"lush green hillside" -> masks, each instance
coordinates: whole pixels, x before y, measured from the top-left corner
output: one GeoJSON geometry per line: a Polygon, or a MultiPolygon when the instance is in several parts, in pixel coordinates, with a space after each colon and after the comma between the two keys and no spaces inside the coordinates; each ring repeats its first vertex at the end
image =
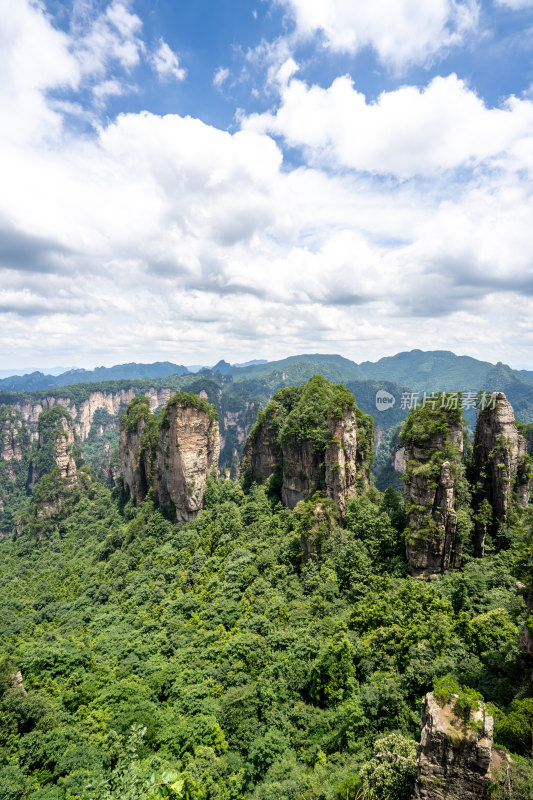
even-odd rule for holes
{"type": "Polygon", "coordinates": [[[430,351],[415,350],[408,352],[403,352],[391,357],[385,357],[376,362],[362,362],[360,366],[365,378],[391,381],[409,386],[413,390],[422,392],[472,390],[486,387],[487,378],[493,365],[467,356],[457,356],[449,351],[430,351]]]}
{"type": "Polygon", "coordinates": [[[290,357],[282,360],[233,369],[232,373],[236,378],[260,376],[273,372],[290,370],[295,381],[307,380],[314,374],[319,374],[331,381],[339,381],[356,380],[365,378],[357,364],[339,355],[313,354],[303,354],[290,357]]]}
{"type": "MultiPolygon", "coordinates": [[[[464,571],[428,584],[405,577],[401,530],[404,522],[396,495],[373,493],[350,504],[343,528],[329,506],[320,530],[321,556],[305,561],[303,540],[316,536],[312,501],[291,511],[271,505],[261,487],[246,493],[238,483],[210,480],[205,510],[194,523],[172,526],[148,500],[137,509],[122,507],[108,490],[94,482],[41,542],[26,534],[0,541],[0,584],[2,679],[0,686],[0,796],[5,800],[140,800],[149,796],[204,800],[298,798],[329,800],[371,796],[408,800],[413,792],[415,739],[418,733],[421,699],[436,678],[450,673],[498,705],[497,738],[517,753],[529,753],[529,735],[508,722],[526,711],[521,698],[532,689],[517,647],[526,612],[510,571],[519,553],[522,534],[515,532],[510,550],[467,563],[464,571]],[[385,749],[400,756],[384,775],[379,754],[385,749]],[[24,690],[13,677],[20,669],[24,690]]],[[[528,789],[512,796],[524,800],[528,789]]]]}

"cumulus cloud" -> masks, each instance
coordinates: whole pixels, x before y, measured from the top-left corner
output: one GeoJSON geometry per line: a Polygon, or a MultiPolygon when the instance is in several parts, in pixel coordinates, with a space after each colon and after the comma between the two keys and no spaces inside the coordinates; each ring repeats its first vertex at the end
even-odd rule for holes
{"type": "Polygon", "coordinates": [[[53,87],[76,88],[80,81],[80,66],[70,51],[70,40],[66,35],[51,26],[42,8],[25,2],[10,3],[4,0],[0,4],[1,13],[0,36],[0,105],[2,109],[2,141],[11,140],[20,143],[42,135],[52,136],[62,127],[62,117],[51,109],[46,100],[46,92],[53,87]]]}
{"type": "Polygon", "coordinates": [[[159,76],[163,78],[173,78],[180,81],[184,80],[186,76],[186,70],[180,66],[179,57],[161,37],[158,49],[152,53],[149,59],[152,66],[159,76]]]}
{"type": "Polygon", "coordinates": [[[435,77],[423,90],[413,86],[404,86],[394,91],[382,93],[375,102],[368,102],[363,94],[356,90],[350,76],[338,77],[328,89],[309,85],[294,78],[282,88],[280,105],[275,113],[250,116],[244,123],[245,128],[283,136],[289,145],[307,148],[310,157],[319,163],[337,164],[375,173],[389,173],[405,178],[417,175],[429,175],[463,166],[473,166],[505,155],[507,159],[515,157],[520,166],[531,166],[530,154],[533,143],[533,102],[510,97],[500,108],[490,108],[461,80],[454,74],[447,77],[435,77]]]}
{"type": "Polygon", "coordinates": [[[354,2],[350,0],[277,0],[281,4],[286,6],[294,17],[298,32],[305,37],[320,32],[327,47],[335,51],[355,53],[365,47],[372,48],[382,63],[399,70],[409,64],[423,64],[444,50],[462,43],[467,35],[476,29],[479,15],[479,4],[474,0],[374,0],[370,2],[354,2]]]}
{"type": "MultiPolygon", "coordinates": [[[[527,172],[531,110],[529,102],[512,99],[497,109],[490,109],[454,76],[433,81],[423,90],[405,86],[370,103],[343,77],[326,90],[310,87],[293,77],[296,65],[285,59],[276,81],[282,92],[279,113],[242,120],[242,128],[231,133],[189,117],[134,112],[100,124],[95,135],[41,138],[50,119],[60,127],[66,108],[49,99],[48,90],[84,80],[73,50],[76,37],[57,33],[39,7],[20,1],[9,17],[14,34],[12,51],[31,61],[35,30],[48,41],[56,63],[18,76],[21,97],[10,99],[27,111],[19,137],[10,128],[0,128],[0,271],[0,351],[22,359],[54,352],[73,364],[106,354],[110,362],[167,356],[180,360],[216,350],[230,357],[248,351],[263,355],[321,349],[340,350],[359,359],[412,347],[423,331],[425,347],[450,346],[487,356],[494,329],[502,339],[490,352],[503,359],[505,349],[532,340],[528,329],[533,303],[528,287],[533,285],[530,233],[533,223],[533,192],[527,172]],[[269,132],[305,147],[307,156],[297,168],[284,161],[282,146],[269,132]],[[460,183],[454,170],[474,163],[479,167],[460,183]],[[447,168],[436,182],[422,179],[443,167],[447,168]],[[504,321],[512,313],[513,329],[504,321]]],[[[125,5],[114,3],[117,16],[106,18],[120,36],[137,37],[140,29],[125,5]]],[[[97,87],[113,80],[112,73],[95,71],[97,87]]],[[[16,74],[9,54],[0,49],[8,74],[16,74]]]]}
{"type": "Polygon", "coordinates": [[[105,10],[93,16],[89,16],[89,10],[84,14],[82,23],[74,28],[72,33],[75,45],[73,51],[83,74],[100,76],[104,74],[109,64],[116,62],[125,70],[130,70],[138,64],[145,46],[139,37],[142,27],[140,18],[128,10],[128,3],[114,0],[105,10]]]}

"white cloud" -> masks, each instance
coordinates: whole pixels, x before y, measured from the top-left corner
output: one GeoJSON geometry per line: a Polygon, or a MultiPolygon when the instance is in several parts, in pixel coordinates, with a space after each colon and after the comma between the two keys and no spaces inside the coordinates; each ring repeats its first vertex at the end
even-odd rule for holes
{"type": "Polygon", "coordinates": [[[529,7],[533,6],[533,0],[495,0],[495,5],[499,5],[507,7],[513,10],[518,10],[529,7]]]}
{"type": "Polygon", "coordinates": [[[214,74],[213,83],[214,86],[220,89],[225,82],[228,78],[230,74],[229,69],[224,67],[219,67],[214,74]]]}
{"type": "Polygon", "coordinates": [[[73,88],[78,86],[80,79],[79,65],[70,52],[68,37],[51,26],[42,8],[25,2],[12,3],[7,0],[0,0],[0,106],[2,110],[2,137],[19,142],[42,136],[54,137],[61,128],[62,118],[46,103],[46,91],[56,87],[73,88]]]}
{"type": "Polygon", "coordinates": [[[95,85],[92,89],[93,95],[98,105],[104,106],[107,98],[122,95],[131,87],[126,87],[115,79],[107,79],[95,85]]]}
{"type": "Polygon", "coordinates": [[[244,127],[261,132],[270,132],[284,137],[289,145],[307,148],[310,157],[317,163],[339,164],[363,171],[385,174],[389,173],[404,178],[420,175],[430,175],[462,166],[473,166],[501,158],[515,158],[519,167],[532,167],[533,123],[533,102],[510,97],[500,108],[490,108],[455,75],[435,78],[424,90],[410,85],[382,93],[375,102],[368,102],[363,94],[357,91],[348,76],[337,78],[327,90],[293,78],[281,91],[281,104],[275,114],[254,115],[243,121],[244,127]]]}
{"type": "MultiPolygon", "coordinates": [[[[533,189],[529,175],[514,168],[529,164],[530,103],[512,99],[500,109],[489,109],[456,77],[434,81],[423,91],[407,86],[370,104],[343,78],[324,91],[291,78],[297,65],[283,59],[274,78],[283,91],[280,114],[243,121],[244,129],[229,133],[195,119],[176,115],[126,114],[100,126],[97,135],[42,138],[48,119],[61,126],[62,114],[78,111],[47,100],[47,89],[83,80],[73,49],[80,36],[58,34],[40,10],[21,1],[0,23],[13,25],[13,49],[0,52],[7,74],[16,76],[16,63],[29,64],[19,77],[20,98],[0,84],[1,99],[25,109],[22,131],[37,131],[41,136],[14,135],[13,129],[0,128],[0,313],[0,353],[33,360],[55,353],[68,363],[162,357],[193,361],[206,350],[237,357],[250,351],[267,356],[308,350],[339,350],[359,360],[415,346],[423,333],[425,347],[445,346],[506,361],[518,342],[529,346],[533,283],[530,233],[533,226],[533,189]],[[283,152],[267,132],[277,125],[276,132],[308,148],[309,160],[297,168],[283,162],[283,152]],[[54,62],[30,70],[36,39],[49,43],[54,62]],[[461,184],[452,168],[473,162],[480,168],[461,184]],[[440,169],[443,161],[449,172],[428,183],[415,177],[440,169]],[[324,162],[353,167],[332,172],[322,168],[324,162]],[[372,172],[400,174],[402,180],[371,176],[372,172]]],[[[117,60],[92,79],[104,94],[112,88],[117,60]]],[[[127,16],[115,29],[122,36],[139,30],[127,16]]]]}
{"type": "Polygon", "coordinates": [[[142,23],[139,17],[128,10],[127,3],[114,0],[105,10],[93,17],[84,17],[79,29],[73,31],[73,51],[84,75],[93,76],[103,76],[110,64],[116,63],[128,72],[139,64],[145,46],[138,36],[142,28],[142,23]]]}
{"type": "Polygon", "coordinates": [[[168,78],[172,77],[180,81],[185,79],[186,75],[186,70],[180,66],[179,60],[178,56],[163,39],[160,39],[159,47],[150,57],[150,63],[160,77],[164,78],[168,78]]]}
{"type": "Polygon", "coordinates": [[[476,0],[373,0],[369,2],[355,2],[351,0],[277,0],[289,8],[294,16],[298,32],[306,37],[321,31],[327,46],[334,50],[354,53],[366,47],[372,47],[383,63],[395,69],[400,69],[411,63],[422,64],[445,49],[461,44],[467,35],[476,29],[479,15],[479,6],[476,0]]]}

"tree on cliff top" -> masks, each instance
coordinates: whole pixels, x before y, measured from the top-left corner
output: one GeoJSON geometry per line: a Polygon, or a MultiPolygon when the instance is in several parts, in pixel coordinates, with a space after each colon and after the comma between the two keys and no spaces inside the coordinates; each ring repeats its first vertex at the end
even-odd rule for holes
{"type": "Polygon", "coordinates": [[[296,386],[286,387],[277,391],[265,410],[259,413],[257,421],[250,434],[251,439],[256,437],[263,423],[267,423],[276,438],[279,445],[295,442],[300,444],[306,441],[311,442],[315,452],[322,453],[330,442],[331,436],[328,424],[331,420],[339,420],[351,413],[355,414],[358,426],[363,434],[361,438],[361,451],[370,453],[373,436],[373,419],[358,409],[354,398],[350,391],[341,384],[333,384],[319,375],[315,375],[308,381],[296,386]]]}

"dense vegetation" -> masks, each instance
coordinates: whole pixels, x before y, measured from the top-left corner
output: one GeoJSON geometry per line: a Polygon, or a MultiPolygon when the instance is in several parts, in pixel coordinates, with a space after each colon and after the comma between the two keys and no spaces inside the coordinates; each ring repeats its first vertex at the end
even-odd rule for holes
{"type": "Polygon", "coordinates": [[[353,798],[358,791],[379,790],[377,797],[410,800],[414,778],[413,757],[422,697],[434,680],[449,675],[498,706],[497,738],[517,754],[529,755],[526,700],[531,689],[518,645],[526,614],[523,600],[515,593],[513,570],[523,577],[530,569],[533,549],[526,524],[515,532],[507,552],[491,552],[483,561],[467,560],[464,570],[428,584],[406,577],[401,532],[405,522],[397,493],[374,491],[350,503],[342,528],[334,511],[322,514],[321,543],[310,560],[304,557],[306,539],[317,536],[314,498],[290,511],[270,502],[262,486],[246,492],[238,483],[210,478],[203,513],[188,525],[171,525],[148,499],[136,509],[87,476],[77,498],[55,520],[44,541],[37,541],[35,528],[0,543],[0,590],[3,656],[0,722],[0,796],[6,800],[39,800],[173,796],[189,798],[353,798]],[[11,679],[20,669],[26,694],[11,679]],[[397,753],[384,767],[379,753],[397,753]],[[518,715],[522,728],[511,723],[518,715]]]}
{"type": "Polygon", "coordinates": [[[216,406],[212,405],[208,400],[194,393],[185,391],[180,391],[168,400],[162,413],[162,425],[166,424],[168,410],[172,407],[178,405],[185,407],[193,408],[207,414],[210,421],[218,420],[218,414],[216,406]]]}
{"type": "MultiPolygon", "coordinates": [[[[483,697],[495,716],[495,740],[513,753],[514,763],[508,782],[494,788],[495,797],[505,797],[510,783],[514,800],[530,800],[533,789],[533,690],[530,669],[520,645],[525,624],[533,628],[524,597],[533,575],[533,514],[523,513],[498,541],[489,537],[483,561],[466,555],[463,568],[428,583],[407,577],[402,497],[391,487],[382,493],[373,488],[349,503],[342,521],[335,504],[317,494],[288,511],[262,486],[209,476],[203,513],[189,524],[172,524],[154,504],[151,494],[137,508],[83,466],[74,485],[61,485],[53,469],[42,477],[16,535],[0,541],[0,797],[6,800],[139,800],[162,797],[190,800],[357,800],[411,800],[416,772],[416,750],[422,696],[434,686],[441,694],[453,688],[461,714],[483,697]]],[[[317,379],[275,394],[277,437],[315,436],[316,445],[324,446],[324,420],[353,410],[364,437],[364,417],[345,388],[317,379]]],[[[142,420],[147,434],[160,423],[144,397],[135,399],[124,424],[136,427],[142,420]]],[[[412,426],[422,424],[433,432],[445,432],[457,418],[414,415],[403,436],[419,435],[412,426]]],[[[43,442],[53,438],[64,417],[57,410],[42,421],[43,442]]],[[[104,429],[111,421],[103,414],[93,422],[104,429]]]]}
{"type": "Polygon", "coordinates": [[[259,412],[256,423],[250,433],[250,440],[256,438],[264,423],[279,446],[294,442],[299,443],[310,442],[315,453],[323,453],[331,440],[330,421],[339,420],[351,413],[355,415],[360,433],[361,449],[367,456],[371,455],[373,436],[373,420],[357,408],[353,395],[342,383],[334,385],[319,375],[315,375],[306,382],[299,385],[278,390],[265,410],[259,412]]]}

